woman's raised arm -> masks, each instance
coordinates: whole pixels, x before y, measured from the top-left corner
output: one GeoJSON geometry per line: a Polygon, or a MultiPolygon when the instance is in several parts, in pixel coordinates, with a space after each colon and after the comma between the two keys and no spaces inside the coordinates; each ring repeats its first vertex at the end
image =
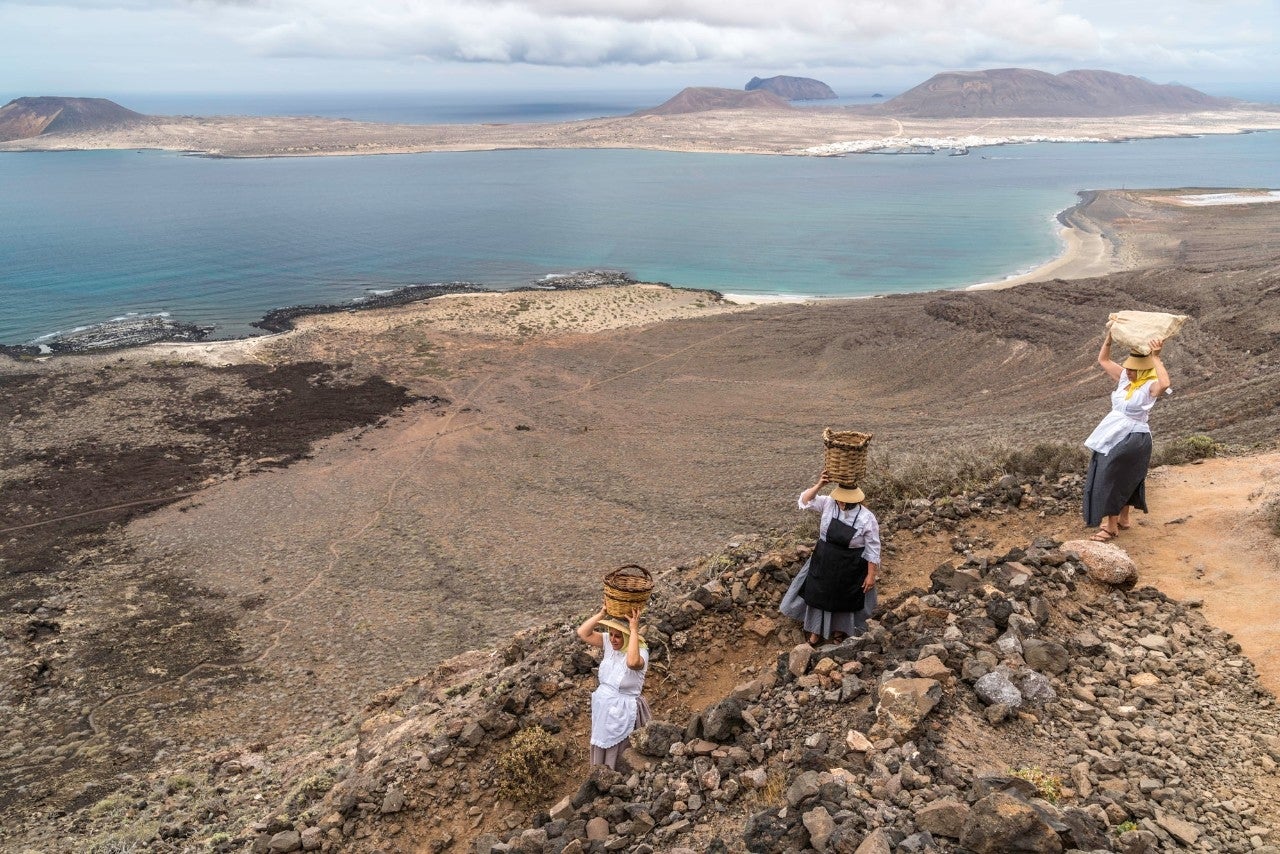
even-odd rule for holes
{"type": "Polygon", "coordinates": [[[1112,337],[1110,329],[1108,329],[1101,346],[1097,359],[1099,365],[1108,375],[1114,381],[1118,382],[1123,370],[1122,366],[1111,359],[1112,337]]]}

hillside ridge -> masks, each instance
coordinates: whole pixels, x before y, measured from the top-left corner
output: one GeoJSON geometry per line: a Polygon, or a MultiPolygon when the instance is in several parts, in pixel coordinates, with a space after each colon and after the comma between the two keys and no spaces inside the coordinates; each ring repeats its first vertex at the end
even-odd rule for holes
{"type": "Polygon", "coordinates": [[[1215,97],[1179,84],[1156,84],[1139,77],[1101,70],[1074,70],[1055,75],[1034,69],[1004,68],[962,72],[944,72],[883,103],[860,109],[866,112],[923,118],[1000,117],[1098,117],[1136,114],[1225,110],[1241,103],[1235,99],[1215,97]]]}

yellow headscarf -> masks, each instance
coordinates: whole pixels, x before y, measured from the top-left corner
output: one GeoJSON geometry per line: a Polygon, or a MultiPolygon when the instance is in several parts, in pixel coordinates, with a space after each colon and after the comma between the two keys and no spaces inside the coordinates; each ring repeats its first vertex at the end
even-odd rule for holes
{"type": "Polygon", "coordinates": [[[1139,370],[1136,378],[1129,383],[1126,392],[1125,399],[1129,400],[1136,391],[1149,381],[1158,379],[1156,371],[1151,368],[1139,370]]]}

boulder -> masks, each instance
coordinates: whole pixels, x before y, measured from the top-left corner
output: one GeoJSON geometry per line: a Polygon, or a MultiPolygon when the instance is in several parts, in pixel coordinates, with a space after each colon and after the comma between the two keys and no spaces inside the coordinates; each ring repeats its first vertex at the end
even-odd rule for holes
{"type": "Polygon", "coordinates": [[[987,705],[1002,705],[1016,709],[1022,705],[1023,697],[1017,686],[1003,673],[999,671],[992,671],[980,677],[974,684],[974,690],[980,700],[987,705]]]}
{"type": "Polygon", "coordinates": [[[901,742],[907,738],[919,725],[924,718],[940,701],[943,693],[941,684],[935,679],[914,678],[910,679],[890,679],[880,686],[876,714],[876,722],[870,734],[874,738],[889,737],[901,742]]]}
{"type": "Polygon", "coordinates": [[[802,822],[809,833],[810,845],[819,852],[825,852],[829,841],[835,830],[836,825],[831,815],[824,807],[819,806],[804,813],[802,817],[802,822]]]}
{"type": "Polygon", "coordinates": [[[1125,551],[1114,544],[1097,542],[1090,540],[1073,540],[1063,543],[1063,549],[1076,554],[1084,565],[1088,576],[1096,581],[1112,586],[1131,587],[1137,579],[1138,570],[1136,565],[1125,551]]]}
{"type": "Polygon", "coordinates": [[[630,737],[631,744],[639,754],[651,757],[664,758],[668,755],[671,745],[683,740],[684,734],[683,730],[670,723],[663,721],[652,721],[645,726],[635,730],[630,737]]]}
{"type": "Polygon", "coordinates": [[[928,804],[915,813],[915,823],[917,827],[932,834],[957,839],[962,835],[963,829],[970,812],[969,805],[953,799],[941,799],[928,804]]]}
{"type": "Polygon", "coordinates": [[[1061,854],[1063,848],[1058,834],[1034,807],[1019,799],[1002,792],[994,792],[974,804],[964,825],[960,839],[962,845],[978,854],[1061,854]]]}
{"type": "Polygon", "coordinates": [[[892,848],[889,836],[883,829],[876,829],[866,837],[856,849],[853,854],[892,854],[892,848]]]}
{"type": "Polygon", "coordinates": [[[1039,671],[1056,675],[1062,673],[1067,670],[1070,664],[1070,657],[1066,648],[1062,645],[1055,642],[1036,639],[1029,639],[1023,642],[1023,656],[1027,665],[1039,671]]]}
{"type": "Polygon", "coordinates": [[[1024,670],[1019,674],[1017,684],[1025,702],[1037,706],[1042,706],[1055,700],[1057,696],[1048,677],[1033,670],[1024,670]]]}
{"type": "Polygon", "coordinates": [[[729,697],[706,710],[702,716],[703,737],[715,741],[724,741],[731,738],[747,726],[742,716],[747,703],[737,697],[729,697]]]}
{"type": "Polygon", "coordinates": [[[798,677],[803,676],[807,671],[815,650],[805,642],[794,647],[788,655],[787,668],[793,676],[798,677]]]}

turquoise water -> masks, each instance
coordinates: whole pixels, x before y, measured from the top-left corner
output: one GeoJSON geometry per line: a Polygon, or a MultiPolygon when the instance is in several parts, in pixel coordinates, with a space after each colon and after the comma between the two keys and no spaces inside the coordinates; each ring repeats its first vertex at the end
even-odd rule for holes
{"type": "Polygon", "coordinates": [[[1280,173],[1280,133],[1114,143],[977,148],[970,156],[863,156],[829,159],[607,151],[520,151],[300,159],[214,160],[151,152],[22,153],[0,157],[0,342],[15,343],[131,312],[168,312],[177,320],[217,326],[216,338],[249,334],[250,323],[275,306],[352,300],[374,289],[459,279],[507,287],[559,272],[593,268],[623,269],[639,278],[739,293],[850,296],[954,287],[1001,278],[1047,260],[1059,251],[1054,214],[1075,203],[1077,190],[1103,187],[1274,186],[1280,173]]]}

